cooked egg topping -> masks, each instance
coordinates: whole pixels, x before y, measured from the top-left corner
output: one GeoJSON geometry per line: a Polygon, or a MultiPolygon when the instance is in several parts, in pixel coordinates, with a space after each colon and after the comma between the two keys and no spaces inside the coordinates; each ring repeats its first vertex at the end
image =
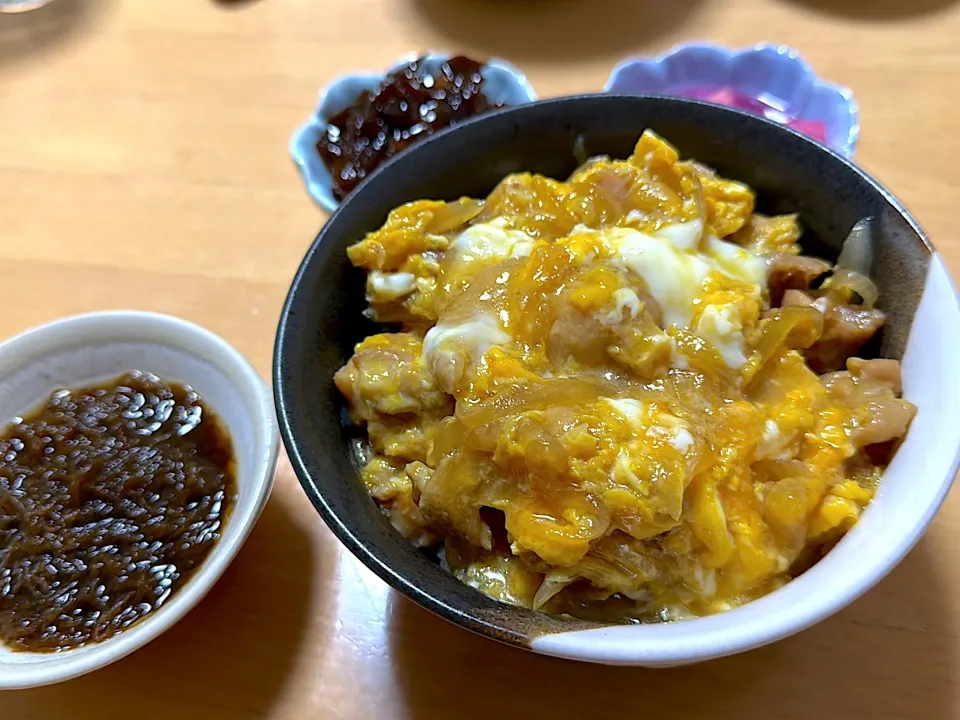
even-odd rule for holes
{"type": "Polygon", "coordinates": [[[825,380],[809,369],[801,353],[824,333],[824,312],[813,305],[770,309],[767,248],[790,253],[799,234],[794,217],[758,220],[749,188],[679,158],[674,148],[647,131],[627,161],[589,161],[564,183],[529,174],[508,176],[485,201],[415,202],[394,210],[383,227],[349,249],[351,261],[366,270],[369,313],[378,320],[403,324],[403,332],[368,337],[336,378],[356,421],[369,428],[370,447],[362,477],[399,530],[420,545],[443,544],[445,563],[463,581],[506,602],[587,616],[668,619],[723,610],[779,587],[811,550],[849,530],[872,495],[881,468],[862,452],[857,429],[871,424],[864,398],[897,403],[895,389],[850,372],[825,380]]]}

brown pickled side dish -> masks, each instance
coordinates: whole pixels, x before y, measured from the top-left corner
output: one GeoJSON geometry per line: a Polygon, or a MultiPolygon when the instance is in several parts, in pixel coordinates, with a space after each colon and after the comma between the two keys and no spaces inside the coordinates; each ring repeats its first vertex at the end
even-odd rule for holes
{"type": "Polygon", "coordinates": [[[481,63],[463,56],[457,56],[443,63],[436,74],[427,70],[422,57],[388,75],[375,91],[364,91],[352,105],[329,119],[326,133],[317,144],[318,152],[332,175],[334,196],[340,201],[378,166],[413,143],[440,129],[499,106],[491,104],[482,91],[481,63]]]}
{"type": "Polygon", "coordinates": [[[14,650],[38,652],[56,651],[103,641],[152,614],[173,596],[202,564],[220,537],[237,495],[231,440],[217,419],[190,387],[165,382],[152,374],[131,372],[111,383],[80,389],[55,391],[41,409],[10,425],[0,440],[0,640],[14,650]]]}

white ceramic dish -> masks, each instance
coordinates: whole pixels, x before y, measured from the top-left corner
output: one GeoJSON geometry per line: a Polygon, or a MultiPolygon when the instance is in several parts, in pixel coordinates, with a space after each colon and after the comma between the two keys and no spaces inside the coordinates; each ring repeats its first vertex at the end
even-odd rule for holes
{"type": "MultiPolygon", "coordinates": [[[[329,118],[353,104],[362,92],[375,89],[387,74],[392,73],[418,58],[419,54],[413,53],[400,59],[384,72],[360,72],[340,76],[321,91],[314,113],[291,137],[289,151],[298,168],[307,191],[320,207],[331,213],[339,206],[339,202],[333,195],[333,180],[317,150],[317,144],[326,132],[329,118]]],[[[503,60],[492,58],[480,70],[484,80],[483,91],[490,102],[511,106],[536,101],[536,93],[523,74],[515,67],[503,60]]],[[[450,58],[450,54],[430,52],[423,55],[427,68],[437,72],[440,65],[450,58]]]]}
{"type": "Polygon", "coordinates": [[[191,385],[224,423],[233,442],[237,466],[238,499],[223,535],[199,571],[159,611],[122,633],[102,643],[62,652],[45,654],[14,652],[0,645],[0,689],[24,688],[49,684],[73,678],[112,663],[153,640],[179,620],[208,592],[238,552],[264,507],[271,490],[278,452],[278,428],[268,387],[242,355],[217,335],[184,320],[158,314],[130,311],[116,311],[73,316],[31,330],[0,344],[0,417],[4,422],[42,403],[54,389],[111,379],[133,369],[152,372],[167,380],[191,385]]]}

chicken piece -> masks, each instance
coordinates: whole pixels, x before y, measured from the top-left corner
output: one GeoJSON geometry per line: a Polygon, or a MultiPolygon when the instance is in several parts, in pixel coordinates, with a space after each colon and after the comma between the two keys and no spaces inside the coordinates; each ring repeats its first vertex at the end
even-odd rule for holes
{"type": "Polygon", "coordinates": [[[883,443],[904,437],[912,420],[916,413],[916,407],[907,401],[894,398],[887,398],[867,401],[859,410],[857,427],[853,431],[852,438],[856,446],[861,447],[883,443]]]}
{"type": "Polygon", "coordinates": [[[360,424],[371,421],[381,415],[395,416],[433,410],[452,410],[450,397],[439,390],[423,361],[423,340],[413,333],[382,333],[365,338],[356,348],[353,357],[335,376],[336,385],[349,401],[354,421],[360,424]]]}
{"type": "Polygon", "coordinates": [[[796,255],[800,253],[799,241],[802,233],[796,214],[769,217],[755,212],[744,226],[728,239],[757,254],[766,255],[777,253],[785,253],[796,255]]]}
{"type": "Polygon", "coordinates": [[[410,463],[406,467],[394,460],[380,456],[375,456],[362,469],[361,476],[370,494],[397,531],[418,548],[439,543],[440,537],[425,521],[415,500],[416,481],[411,475],[415,476],[420,470],[420,463],[410,463]]]}
{"type": "Polygon", "coordinates": [[[867,360],[851,357],[880,330],[884,323],[885,317],[881,310],[854,305],[836,304],[827,296],[816,299],[801,290],[788,289],[784,293],[780,307],[802,306],[815,307],[824,314],[823,331],[819,339],[808,348],[805,354],[810,368],[820,374],[838,370],[846,364],[852,373],[887,383],[896,393],[900,392],[899,364],[891,360],[867,360]]]}
{"type": "Polygon", "coordinates": [[[831,399],[852,411],[853,423],[850,436],[855,446],[859,448],[891,442],[904,436],[916,412],[916,407],[909,402],[898,397],[900,388],[900,367],[897,361],[888,359],[866,360],[851,358],[846,362],[847,370],[830,373],[823,376],[822,381],[831,399]]]}
{"type": "Polygon", "coordinates": [[[816,302],[824,316],[823,331],[819,339],[805,351],[805,356],[810,367],[818,374],[838,370],[844,367],[847,360],[856,354],[882,327],[885,321],[884,313],[877,309],[853,305],[835,304],[828,300],[820,307],[822,298],[816,302]]]}
{"type": "Polygon", "coordinates": [[[650,169],[638,163],[618,161],[591,167],[575,175],[571,180],[572,191],[567,202],[583,226],[593,228],[616,225],[635,228],[647,232],[653,232],[662,227],[680,223],[701,221],[700,208],[696,202],[686,202],[673,189],[678,185],[690,185],[694,180],[694,173],[685,164],[677,163],[672,169],[667,165],[668,159],[656,160],[659,152],[655,147],[645,152],[652,152],[650,169]]]}
{"type": "Polygon", "coordinates": [[[432,435],[438,421],[454,412],[454,400],[438,389],[434,378],[423,361],[423,343],[420,337],[411,333],[371,335],[358,345],[352,359],[335,375],[335,383],[348,402],[351,420],[354,424],[367,426],[372,447],[378,453],[409,462],[425,460],[432,442],[432,435]]]}
{"type": "Polygon", "coordinates": [[[651,379],[669,366],[673,345],[670,339],[662,330],[662,311],[641,279],[604,266],[600,266],[578,277],[559,298],[547,343],[548,355],[553,363],[559,367],[572,363],[584,366],[606,366],[611,359],[618,365],[631,371],[639,378],[651,379]]]}
{"type": "Polygon", "coordinates": [[[702,220],[702,203],[698,202],[700,189],[695,170],[690,162],[681,162],[675,148],[648,129],[637,142],[632,156],[626,161],[605,160],[585,163],[562,186],[562,193],[554,198],[541,199],[533,209],[534,218],[548,218],[562,217],[556,208],[562,205],[565,225],[552,222],[556,228],[566,227],[566,231],[553,237],[567,235],[578,225],[595,228],[617,225],[653,232],[665,226],[702,220]]]}
{"type": "Polygon", "coordinates": [[[768,285],[771,307],[780,307],[785,292],[789,290],[806,290],[814,280],[830,270],[830,264],[817,258],[780,252],[770,256],[769,263],[768,285]]]}
{"type": "Polygon", "coordinates": [[[533,238],[556,238],[566,236],[580,221],[580,217],[565,205],[570,191],[568,184],[529,173],[520,173],[505,177],[489,195],[477,219],[480,223],[500,217],[508,218],[508,227],[525,232],[533,238]]]}
{"type": "Polygon", "coordinates": [[[853,377],[861,383],[871,383],[888,387],[899,397],[902,387],[901,367],[898,361],[890,359],[878,359],[866,360],[859,358],[850,358],[845,365],[853,377]]]}

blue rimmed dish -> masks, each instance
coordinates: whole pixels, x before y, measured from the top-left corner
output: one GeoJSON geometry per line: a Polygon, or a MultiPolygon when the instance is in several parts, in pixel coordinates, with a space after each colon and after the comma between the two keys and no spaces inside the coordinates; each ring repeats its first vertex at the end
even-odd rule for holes
{"type": "MultiPolygon", "coordinates": [[[[329,118],[352,105],[364,91],[374,91],[387,75],[401,69],[412,61],[422,58],[426,68],[432,72],[438,71],[441,64],[451,58],[451,54],[430,52],[421,55],[413,53],[400,59],[383,73],[365,72],[347,74],[338,78],[321,91],[317,105],[311,117],[294,132],[289,145],[290,154],[298,168],[307,191],[320,207],[331,213],[341,204],[333,195],[333,178],[318,152],[317,144],[326,132],[329,118]]],[[[491,103],[506,106],[520,105],[537,99],[534,89],[520,70],[504,60],[491,58],[483,66],[481,73],[483,80],[483,92],[491,103]]]]}
{"type": "Polygon", "coordinates": [[[680,96],[709,101],[738,108],[787,125],[814,138],[848,158],[853,156],[859,133],[858,107],[850,90],[821,79],[797,51],[787,46],[764,43],[745,49],[733,50],[710,44],[693,43],[678,46],[666,54],[655,58],[631,58],[615,67],[604,89],[612,94],[680,96]]]}

